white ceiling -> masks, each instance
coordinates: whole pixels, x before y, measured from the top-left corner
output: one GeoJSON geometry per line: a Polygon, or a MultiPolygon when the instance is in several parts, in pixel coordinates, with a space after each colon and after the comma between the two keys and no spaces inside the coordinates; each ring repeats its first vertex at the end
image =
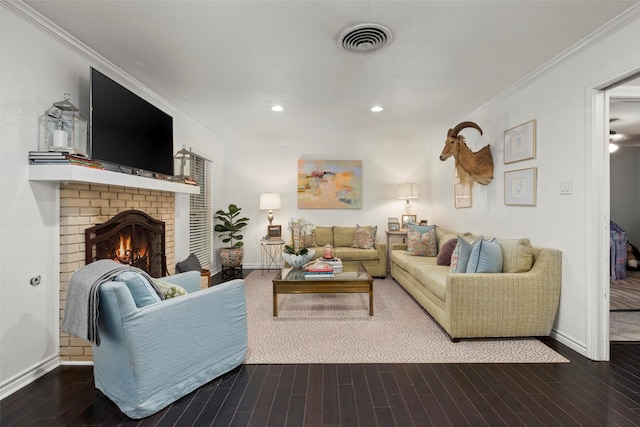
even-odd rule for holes
{"type": "Polygon", "coordinates": [[[501,92],[637,2],[633,1],[161,1],[84,1],[26,0],[26,3],[211,130],[228,143],[243,144],[320,143],[327,142],[399,143],[423,141],[428,132],[441,133],[501,92]],[[381,23],[393,32],[393,41],[384,49],[368,54],[349,54],[337,48],[337,37],[346,27],[363,22],[381,23]],[[286,110],[278,114],[270,111],[271,104],[282,104],[286,110]],[[381,114],[368,111],[376,103],[386,108],[381,114]]]}

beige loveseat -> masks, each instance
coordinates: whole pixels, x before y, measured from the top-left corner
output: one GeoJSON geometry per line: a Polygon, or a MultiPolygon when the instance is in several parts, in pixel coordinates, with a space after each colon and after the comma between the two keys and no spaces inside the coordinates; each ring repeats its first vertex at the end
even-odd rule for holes
{"type": "MultiPolygon", "coordinates": [[[[391,259],[391,274],[442,327],[454,341],[460,338],[495,337],[548,336],[555,320],[559,302],[562,272],[562,258],[559,250],[531,246],[528,239],[504,240],[498,239],[503,253],[503,271],[524,271],[515,273],[510,272],[496,273],[449,273],[450,267],[437,265],[435,257],[411,256],[406,254],[406,245],[392,244],[391,259]],[[527,258],[531,267],[527,270],[527,258]]],[[[438,251],[449,239],[456,239],[459,234],[436,227],[436,235],[438,251]]],[[[472,242],[477,237],[466,233],[463,238],[472,242]]]]}
{"type": "Polygon", "coordinates": [[[334,256],[340,258],[345,267],[353,266],[357,262],[361,262],[372,277],[385,277],[386,273],[387,253],[387,247],[385,243],[375,242],[373,249],[352,248],[356,231],[356,227],[335,226],[316,226],[312,234],[313,238],[310,240],[316,244],[307,245],[309,249],[314,249],[316,257],[324,255],[324,245],[329,244],[334,247],[334,256]]]}

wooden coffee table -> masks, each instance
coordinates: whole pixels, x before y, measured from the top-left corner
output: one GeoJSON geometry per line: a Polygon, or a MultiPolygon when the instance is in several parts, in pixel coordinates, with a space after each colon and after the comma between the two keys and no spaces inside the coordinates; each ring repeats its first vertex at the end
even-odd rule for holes
{"type": "Polygon", "coordinates": [[[336,274],[332,277],[319,279],[304,279],[304,271],[286,268],[282,270],[273,281],[273,316],[278,316],[278,307],[277,296],[280,294],[327,293],[369,293],[369,315],[373,317],[373,280],[372,278],[361,263],[357,263],[354,268],[345,268],[345,272],[336,274]]]}

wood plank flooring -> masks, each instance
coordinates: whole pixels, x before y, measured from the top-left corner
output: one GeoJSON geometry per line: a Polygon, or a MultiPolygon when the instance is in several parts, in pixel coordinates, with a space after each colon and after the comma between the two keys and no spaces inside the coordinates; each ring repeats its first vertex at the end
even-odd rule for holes
{"type": "Polygon", "coordinates": [[[640,271],[628,271],[626,279],[610,281],[610,307],[611,311],[640,310],[640,271]]]}
{"type": "Polygon", "coordinates": [[[143,420],[132,420],[123,415],[111,401],[94,388],[92,368],[87,366],[63,366],[1,401],[1,426],[328,426],[579,426],[623,426],[640,425],[640,344],[612,344],[611,362],[592,362],[551,339],[544,342],[571,360],[569,364],[347,364],[313,365],[244,365],[196,390],[158,413],[143,420]]]}

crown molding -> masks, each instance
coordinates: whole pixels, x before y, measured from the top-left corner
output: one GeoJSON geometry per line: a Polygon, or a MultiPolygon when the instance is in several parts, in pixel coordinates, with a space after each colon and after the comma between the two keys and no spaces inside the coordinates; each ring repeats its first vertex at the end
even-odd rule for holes
{"type": "Polygon", "coordinates": [[[172,111],[174,116],[179,116],[184,120],[215,138],[221,140],[214,132],[190,116],[142,83],[121,69],[87,45],[73,36],[28,5],[21,0],[0,0],[0,6],[10,11],[34,27],[38,29],[74,52],[86,60],[93,66],[100,69],[102,73],[110,77],[129,89],[143,95],[155,104],[172,111]]]}
{"type": "Polygon", "coordinates": [[[544,64],[537,68],[496,95],[471,113],[470,116],[474,116],[495,102],[511,95],[523,87],[538,79],[561,64],[567,62],[576,56],[628,25],[640,19],[640,2],[630,7],[579,41],[544,64]]]}

